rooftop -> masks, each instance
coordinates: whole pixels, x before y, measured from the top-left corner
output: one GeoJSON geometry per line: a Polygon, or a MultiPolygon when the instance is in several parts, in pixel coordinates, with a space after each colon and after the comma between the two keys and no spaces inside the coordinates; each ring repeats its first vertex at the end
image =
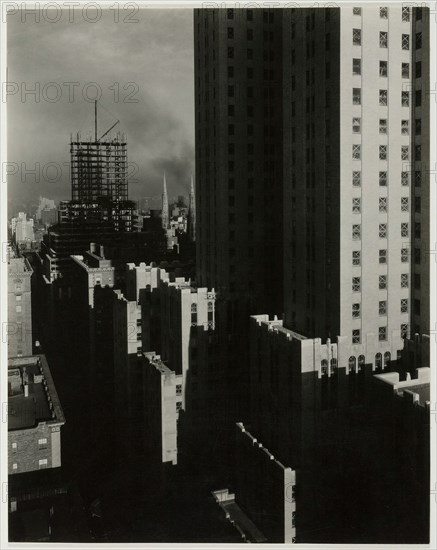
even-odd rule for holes
{"type": "Polygon", "coordinates": [[[34,355],[36,356],[22,357],[9,359],[8,368],[8,431],[35,428],[40,422],[65,423],[65,419],[47,362],[44,355],[34,355]]]}

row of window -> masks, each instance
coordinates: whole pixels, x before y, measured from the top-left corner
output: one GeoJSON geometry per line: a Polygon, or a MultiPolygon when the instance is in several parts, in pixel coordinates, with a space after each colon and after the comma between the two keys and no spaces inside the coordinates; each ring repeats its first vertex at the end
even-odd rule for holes
{"type": "MultiPolygon", "coordinates": [[[[361,318],[361,303],[352,303],[352,318],[361,318]]],[[[387,316],[387,300],[381,300],[378,304],[378,311],[380,316],[387,316]]],[[[400,313],[408,313],[408,299],[402,299],[400,302],[400,313]]]]}
{"type": "MultiPolygon", "coordinates": [[[[362,46],[362,29],[354,28],[352,35],[352,39],[353,45],[362,46]]],[[[379,46],[382,48],[388,48],[388,31],[379,31],[379,46]]],[[[410,50],[410,34],[401,34],[401,48],[404,50],[410,50]]],[[[417,32],[415,35],[415,48],[419,50],[422,46],[422,32],[417,32]]]]}
{"type": "MultiPolygon", "coordinates": [[[[352,160],[361,160],[361,144],[352,144],[352,160]]],[[[405,161],[410,159],[410,147],[407,145],[402,145],[400,153],[401,160],[405,161]]],[[[388,156],[388,145],[379,145],[379,160],[387,160],[388,156]]],[[[414,149],[415,157],[416,162],[421,160],[421,145],[416,145],[414,149]]]]}
{"type": "MultiPolygon", "coordinates": [[[[352,266],[361,266],[361,250],[353,250],[352,253],[352,266]]],[[[387,249],[379,249],[379,264],[385,264],[387,260],[387,249]]],[[[405,263],[409,261],[409,248],[401,248],[401,262],[405,263]]],[[[419,248],[414,248],[414,259],[415,263],[420,263],[421,259],[421,253],[419,248]]]]}
{"type": "MultiPolygon", "coordinates": [[[[353,88],[352,93],[352,101],[353,105],[361,105],[362,101],[362,92],[361,88],[353,88]]],[[[379,89],[379,106],[388,106],[388,90],[384,89],[379,89]]],[[[404,107],[409,107],[410,103],[410,91],[401,91],[401,105],[404,107]]],[[[415,106],[417,107],[421,106],[422,96],[421,90],[417,90],[414,92],[415,100],[415,106]]]]}
{"type": "MultiPolygon", "coordinates": [[[[38,439],[38,448],[41,449],[47,449],[47,438],[42,438],[38,439]]],[[[18,444],[15,442],[13,442],[11,446],[13,451],[17,451],[18,444]]]]}
{"type": "MultiPolygon", "coordinates": [[[[352,185],[356,187],[360,187],[362,178],[361,177],[361,171],[352,171],[352,185]]],[[[387,186],[388,176],[387,171],[379,171],[379,186],[387,186]]],[[[409,186],[409,171],[401,171],[401,186],[409,186]]],[[[421,187],[422,175],[421,171],[414,171],[414,180],[415,186],[421,187]]],[[[416,197],[416,199],[419,198],[419,202],[421,197],[416,197]]]]}
{"type": "MultiPolygon", "coordinates": [[[[352,122],[352,129],[353,133],[360,134],[362,126],[361,121],[361,117],[353,117],[352,122]]],[[[410,122],[408,119],[404,119],[400,121],[401,123],[401,135],[410,135],[410,122]]],[[[379,133],[383,134],[387,134],[387,119],[379,119],[379,133]]],[[[421,124],[422,120],[419,118],[415,119],[414,130],[415,135],[421,135],[421,124]]]]}
{"type": "MultiPolygon", "coordinates": [[[[361,198],[352,198],[352,213],[361,213],[361,198]]],[[[388,204],[388,197],[379,197],[379,212],[387,212],[388,204]]],[[[401,197],[401,204],[400,204],[402,212],[409,212],[409,197],[401,197]]],[[[420,200],[419,203],[420,205],[420,200]]]]}
{"type": "MultiPolygon", "coordinates": [[[[361,224],[353,224],[352,227],[352,236],[353,240],[361,240],[361,224]]],[[[388,234],[388,227],[386,223],[380,223],[379,226],[379,238],[387,238],[388,234]]],[[[399,225],[401,225],[401,237],[409,237],[409,222],[404,222],[399,225]]],[[[420,222],[415,222],[415,238],[421,238],[421,226],[420,222]]]]}
{"type": "MultiPolygon", "coordinates": [[[[387,326],[382,326],[378,328],[378,337],[379,341],[387,341],[387,326]]],[[[360,329],[356,329],[352,331],[352,344],[361,344],[361,333],[360,329]]],[[[408,331],[408,324],[404,323],[400,325],[400,333],[402,338],[406,338],[408,331]]],[[[381,367],[381,364],[376,364],[377,367],[381,367]]]]}
{"type": "MultiPolygon", "coordinates": [[[[410,20],[410,8],[407,6],[403,7],[402,8],[402,21],[405,22],[409,22],[410,20]]],[[[388,19],[389,12],[389,8],[387,7],[381,7],[379,8],[380,18],[384,19],[388,19]]],[[[358,7],[354,7],[353,10],[353,15],[356,15],[361,16],[362,12],[362,8],[358,7]]],[[[417,16],[417,19],[419,19],[419,16],[417,16]]]]}
{"type": "MultiPolygon", "coordinates": [[[[360,76],[362,72],[361,62],[361,58],[353,58],[352,63],[352,71],[353,75],[360,76]]],[[[388,77],[388,61],[380,60],[379,65],[379,76],[384,77],[388,77]]],[[[402,78],[410,78],[410,64],[406,62],[401,63],[401,74],[402,78]]],[[[421,61],[417,61],[414,66],[415,70],[415,78],[420,78],[422,75],[422,65],[421,61]]],[[[326,75],[328,79],[328,75],[326,74],[326,75]]]]}
{"type": "MultiPolygon", "coordinates": [[[[39,460],[38,461],[38,468],[41,469],[46,469],[48,466],[48,459],[41,459],[39,460]]],[[[12,466],[13,471],[17,471],[18,469],[18,465],[17,463],[13,463],[12,466]]]]}

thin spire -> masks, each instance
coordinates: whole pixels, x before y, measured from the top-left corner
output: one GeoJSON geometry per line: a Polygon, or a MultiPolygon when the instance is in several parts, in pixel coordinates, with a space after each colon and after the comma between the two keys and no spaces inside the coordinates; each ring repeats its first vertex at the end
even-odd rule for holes
{"type": "Polygon", "coordinates": [[[167,230],[169,223],[169,208],[167,191],[166,176],[165,172],[164,170],[163,184],[162,205],[162,227],[167,230]]]}
{"type": "Polygon", "coordinates": [[[196,231],[196,217],[195,200],[195,196],[194,179],[191,173],[191,185],[189,199],[188,223],[187,229],[189,238],[191,241],[195,241],[196,231]]]}

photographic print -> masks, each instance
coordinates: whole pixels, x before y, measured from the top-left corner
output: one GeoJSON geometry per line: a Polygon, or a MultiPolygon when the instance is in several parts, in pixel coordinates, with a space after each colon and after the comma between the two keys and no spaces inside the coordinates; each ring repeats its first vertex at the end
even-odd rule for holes
{"type": "Polygon", "coordinates": [[[3,197],[2,320],[4,411],[4,548],[11,543],[112,543],[232,545],[243,543],[274,544],[418,545],[431,548],[436,474],[430,458],[436,419],[431,370],[435,355],[435,222],[433,150],[435,6],[425,3],[196,3],[4,2],[3,7],[2,110],[7,116],[7,148],[2,149],[3,197]]]}

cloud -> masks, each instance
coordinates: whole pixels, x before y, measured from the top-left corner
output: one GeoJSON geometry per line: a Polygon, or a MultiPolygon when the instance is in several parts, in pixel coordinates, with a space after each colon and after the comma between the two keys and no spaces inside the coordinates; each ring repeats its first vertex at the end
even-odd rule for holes
{"type": "Polygon", "coordinates": [[[194,80],[192,11],[186,9],[144,10],[136,15],[140,22],[133,24],[115,23],[109,9],[98,23],[90,24],[79,17],[71,24],[65,14],[58,23],[36,22],[29,18],[23,24],[18,17],[8,19],[8,81],[17,83],[20,92],[32,89],[39,83],[41,93],[40,102],[28,94],[23,102],[19,92],[8,98],[8,160],[17,163],[20,171],[9,178],[8,191],[10,199],[35,198],[40,195],[58,199],[70,199],[70,185],[68,168],[70,135],[80,131],[83,137],[93,131],[93,105],[83,94],[88,90],[88,99],[92,99],[95,88],[86,84],[95,82],[103,92],[99,105],[99,135],[120,119],[119,129],[127,134],[129,161],[138,165],[137,182],[130,183],[130,197],[134,199],[161,194],[162,188],[162,173],[166,171],[170,196],[188,193],[191,174],[194,170],[194,80]],[[44,169],[49,163],[57,163],[64,168],[57,181],[48,183],[44,169]],[[56,86],[48,87],[49,82],[56,83],[63,93],[57,102],[45,101],[43,93],[55,95],[56,86]],[[34,169],[38,163],[40,167],[39,182],[29,173],[23,183],[21,166],[28,170],[34,169]],[[74,102],[69,102],[67,82],[76,82],[74,102]],[[137,103],[127,102],[129,91],[137,103]]]}

